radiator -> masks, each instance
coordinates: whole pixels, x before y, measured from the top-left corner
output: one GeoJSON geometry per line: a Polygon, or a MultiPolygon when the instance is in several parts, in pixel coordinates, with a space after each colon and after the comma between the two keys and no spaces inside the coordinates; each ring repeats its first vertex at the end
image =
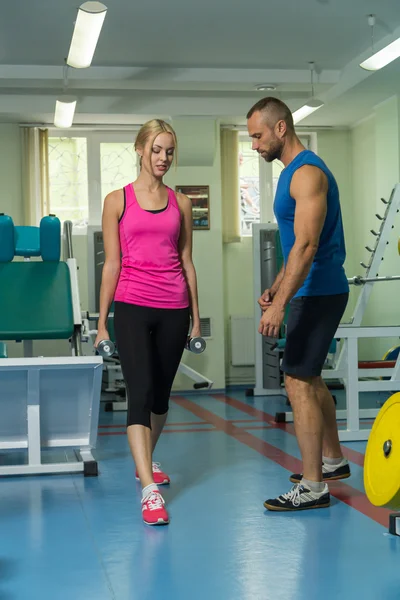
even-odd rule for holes
{"type": "Polygon", "coordinates": [[[255,326],[254,321],[254,317],[235,315],[230,315],[230,356],[232,366],[254,366],[255,362],[255,345],[254,330],[255,326]]]}

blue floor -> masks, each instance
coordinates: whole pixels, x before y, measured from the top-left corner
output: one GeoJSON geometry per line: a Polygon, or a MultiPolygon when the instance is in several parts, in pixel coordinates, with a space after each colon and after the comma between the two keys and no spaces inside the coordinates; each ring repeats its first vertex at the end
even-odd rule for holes
{"type": "Polygon", "coordinates": [[[172,478],[171,486],[162,488],[172,521],[168,527],[152,528],[144,526],[141,519],[140,494],[124,431],[125,413],[102,413],[96,457],[99,462],[99,478],[85,478],[80,475],[14,478],[1,481],[0,600],[143,600],[161,598],[168,600],[382,600],[400,600],[400,539],[387,534],[386,513],[371,511],[364,495],[361,466],[365,443],[352,443],[345,446],[353,452],[352,479],[332,485],[332,506],[328,509],[291,514],[269,513],[263,507],[264,499],[289,490],[289,471],[300,457],[295,438],[289,427],[275,425],[269,415],[286,408],[282,399],[246,398],[242,392],[228,393],[230,405],[222,395],[173,397],[168,427],[162,436],[155,457],[172,478]],[[353,507],[346,502],[353,497],[353,507]]]}

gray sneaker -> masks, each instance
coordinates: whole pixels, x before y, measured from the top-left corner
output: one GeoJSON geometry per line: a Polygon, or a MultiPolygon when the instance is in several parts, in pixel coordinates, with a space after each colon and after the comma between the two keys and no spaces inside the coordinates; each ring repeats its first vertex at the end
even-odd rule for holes
{"type": "Polygon", "coordinates": [[[329,507],[330,505],[330,496],[327,484],[326,483],[322,492],[312,492],[306,485],[300,484],[295,484],[290,491],[274,499],[269,499],[264,502],[264,507],[271,511],[293,511],[329,507]]]}

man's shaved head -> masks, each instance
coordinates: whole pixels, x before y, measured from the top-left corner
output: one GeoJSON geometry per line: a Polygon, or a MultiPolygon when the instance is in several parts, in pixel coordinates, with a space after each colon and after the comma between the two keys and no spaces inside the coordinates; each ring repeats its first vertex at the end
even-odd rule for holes
{"type": "Polygon", "coordinates": [[[278,122],[282,120],[286,123],[287,132],[289,136],[294,134],[294,126],[292,114],[287,105],[277,98],[272,97],[268,97],[260,100],[251,108],[246,117],[248,120],[257,112],[261,113],[264,121],[272,130],[278,122]]]}

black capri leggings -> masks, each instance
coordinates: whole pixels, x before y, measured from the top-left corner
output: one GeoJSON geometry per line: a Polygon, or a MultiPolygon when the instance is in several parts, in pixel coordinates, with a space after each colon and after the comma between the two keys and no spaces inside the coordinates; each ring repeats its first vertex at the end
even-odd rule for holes
{"type": "Polygon", "coordinates": [[[127,426],[138,424],[151,428],[151,413],[162,415],[168,411],[170,392],[182,356],[189,331],[190,317],[189,308],[181,309],[158,309],[120,302],[115,302],[114,309],[114,323],[117,348],[127,391],[128,405],[127,426]]]}

